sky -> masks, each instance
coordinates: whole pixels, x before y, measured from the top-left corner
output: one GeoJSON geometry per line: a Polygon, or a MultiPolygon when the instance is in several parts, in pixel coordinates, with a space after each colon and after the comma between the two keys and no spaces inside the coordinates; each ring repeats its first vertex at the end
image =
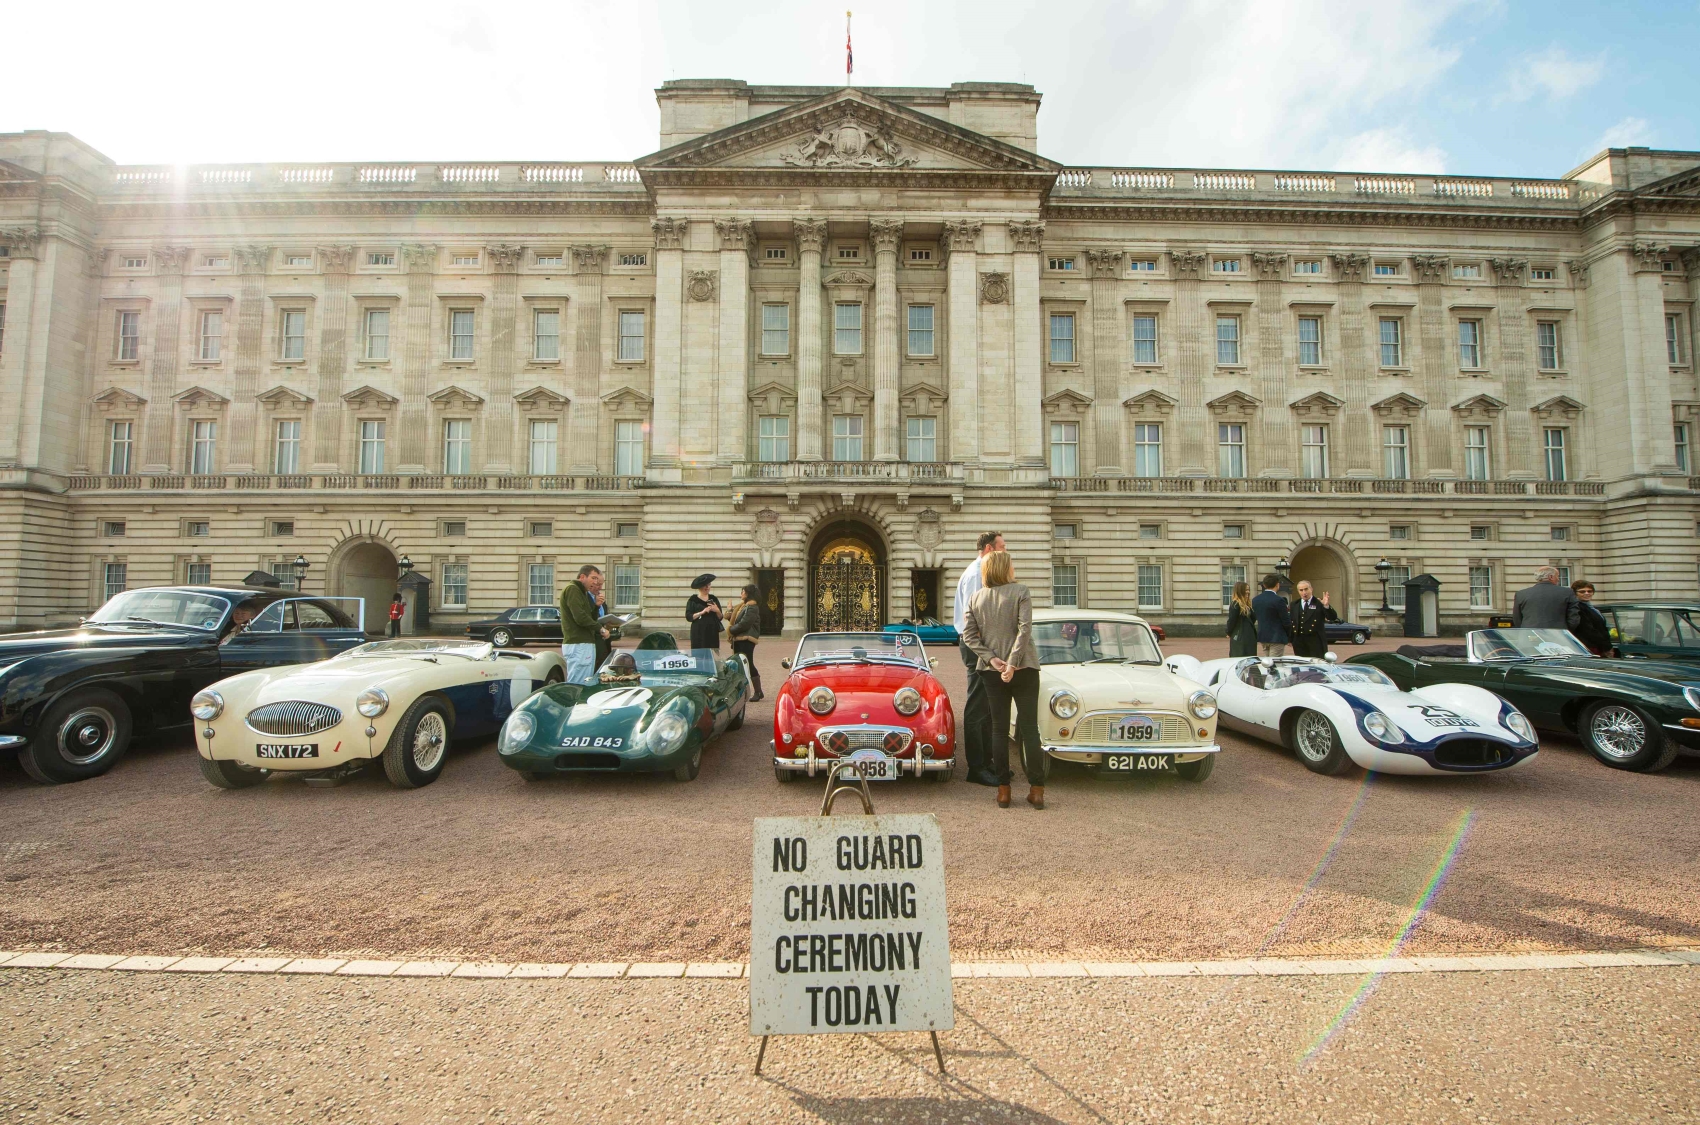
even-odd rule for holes
{"type": "MultiPolygon", "coordinates": [[[[1415,172],[1556,178],[1607,145],[1700,149],[1700,0],[1635,3],[1515,2],[1511,0],[1225,0],[1035,3],[854,0],[855,84],[940,86],[964,80],[1029,82],[1040,90],[1039,150],[1066,165],[1415,172]]],[[[286,5],[187,2],[30,4],[17,0],[3,18],[7,38],[33,47],[6,52],[0,132],[40,128],[71,133],[120,163],[441,160],[627,161],[657,148],[656,87],[669,78],[724,77],[760,84],[843,84],[844,8],[820,3],[510,0],[497,4],[296,0],[286,5]]]]}

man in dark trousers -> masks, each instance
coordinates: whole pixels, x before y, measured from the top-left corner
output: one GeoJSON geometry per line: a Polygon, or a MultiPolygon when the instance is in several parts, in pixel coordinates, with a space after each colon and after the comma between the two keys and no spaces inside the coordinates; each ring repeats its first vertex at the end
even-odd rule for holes
{"type": "MultiPolygon", "coordinates": [[[[1001,779],[990,770],[990,730],[992,721],[991,704],[987,691],[976,671],[979,656],[959,641],[960,652],[968,673],[968,687],[963,709],[959,740],[966,762],[966,781],[993,787],[1001,786],[1001,779]]],[[[985,532],[977,538],[977,557],[964,569],[955,591],[954,624],[960,638],[965,625],[965,616],[969,600],[982,588],[981,561],[989,552],[1005,550],[1004,538],[997,532],[985,532]]]]}
{"type": "Polygon", "coordinates": [[[1280,579],[1276,574],[1267,574],[1262,581],[1262,591],[1252,599],[1252,612],[1257,627],[1258,655],[1262,657],[1285,656],[1291,633],[1291,616],[1288,602],[1278,594],[1280,579]]]}
{"type": "Polygon", "coordinates": [[[1290,636],[1294,655],[1323,659],[1327,651],[1326,623],[1339,621],[1338,614],[1329,606],[1329,596],[1326,592],[1317,598],[1309,581],[1301,579],[1296,588],[1297,596],[1290,606],[1290,636]]]}
{"type": "Polygon", "coordinates": [[[1581,609],[1576,593],[1572,588],[1559,584],[1559,573],[1555,567],[1545,566],[1537,570],[1534,585],[1518,591],[1514,597],[1512,623],[1514,628],[1543,628],[1575,631],[1581,621],[1581,609]]]}

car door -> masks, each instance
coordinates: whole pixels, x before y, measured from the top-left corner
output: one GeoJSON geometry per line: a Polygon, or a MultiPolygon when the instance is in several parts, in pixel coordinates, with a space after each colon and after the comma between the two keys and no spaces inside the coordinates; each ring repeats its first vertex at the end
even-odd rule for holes
{"type": "Polygon", "coordinates": [[[537,619],[535,638],[540,641],[560,644],[562,636],[559,607],[536,607],[537,619]]]}
{"type": "Polygon", "coordinates": [[[1216,686],[1221,722],[1233,729],[1264,738],[1278,738],[1278,706],[1271,691],[1266,688],[1270,670],[1254,658],[1223,672],[1216,686]]]}
{"type": "Polygon", "coordinates": [[[506,615],[508,624],[516,644],[522,645],[534,639],[537,622],[537,611],[529,606],[510,610],[506,615]]]}

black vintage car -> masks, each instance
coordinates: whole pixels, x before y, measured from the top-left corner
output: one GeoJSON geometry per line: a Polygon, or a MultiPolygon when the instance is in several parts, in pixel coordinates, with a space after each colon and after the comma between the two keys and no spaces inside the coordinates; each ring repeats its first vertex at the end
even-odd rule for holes
{"type": "Polygon", "coordinates": [[[188,725],[192,720],[189,705],[194,694],[215,681],[250,669],[322,660],[365,641],[359,599],[301,597],[282,590],[245,587],[148,587],[116,594],[79,627],[0,636],[0,752],[15,750],[26,773],[41,783],[80,781],[106,772],[127,751],[132,735],[188,725]]]}
{"type": "Polygon", "coordinates": [[[465,634],[472,639],[487,640],[499,648],[542,642],[560,644],[562,639],[559,608],[555,606],[529,606],[507,609],[494,618],[468,623],[465,634]]]}
{"type": "Polygon", "coordinates": [[[1372,635],[1372,629],[1368,625],[1346,621],[1325,623],[1326,641],[1332,643],[1349,641],[1354,644],[1361,645],[1367,643],[1372,635]]]}

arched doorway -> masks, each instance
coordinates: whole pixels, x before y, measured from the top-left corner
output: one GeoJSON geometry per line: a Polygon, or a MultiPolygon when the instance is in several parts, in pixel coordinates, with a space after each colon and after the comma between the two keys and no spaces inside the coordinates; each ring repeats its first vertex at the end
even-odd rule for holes
{"type": "Polygon", "coordinates": [[[839,520],[822,527],[812,540],[809,557],[810,591],[809,631],[880,631],[885,623],[885,593],[886,561],[883,543],[875,530],[858,521],[839,520]]]}
{"type": "Polygon", "coordinates": [[[363,627],[368,634],[381,635],[388,629],[388,607],[398,588],[398,565],[396,557],[383,543],[366,541],[354,545],[332,563],[332,591],[342,596],[365,598],[363,627]]]}
{"type": "Polygon", "coordinates": [[[1309,581],[1317,598],[1327,592],[1330,605],[1343,620],[1351,620],[1351,574],[1345,556],[1330,546],[1315,542],[1300,549],[1292,555],[1290,579],[1295,591],[1299,581],[1309,581]]]}

